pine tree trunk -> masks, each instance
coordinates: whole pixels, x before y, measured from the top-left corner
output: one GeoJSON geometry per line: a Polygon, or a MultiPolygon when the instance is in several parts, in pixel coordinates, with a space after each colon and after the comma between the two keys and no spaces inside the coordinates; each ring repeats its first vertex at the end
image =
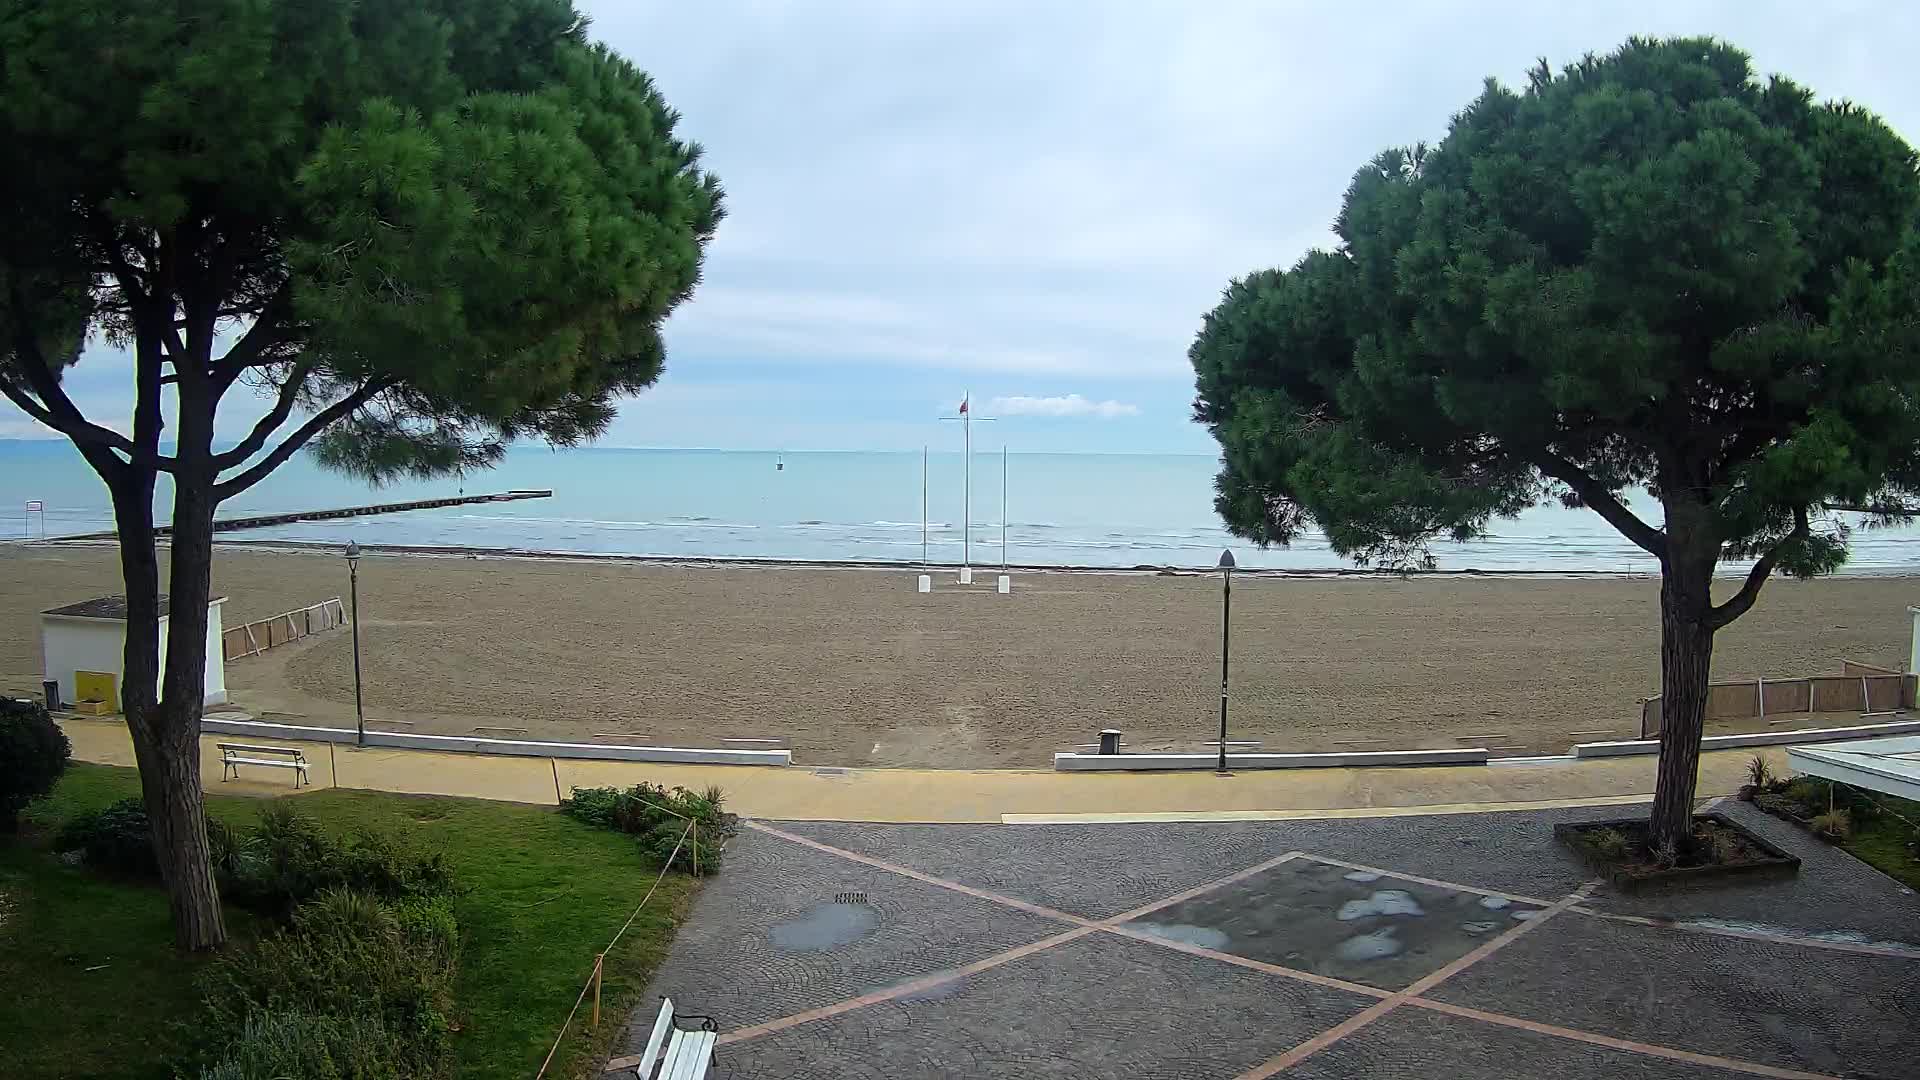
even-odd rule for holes
{"type": "Polygon", "coordinates": [[[1650,841],[1657,847],[1671,844],[1676,852],[1685,850],[1691,841],[1691,823],[1711,670],[1713,629],[1710,623],[1712,571],[1717,559],[1717,545],[1691,544],[1684,529],[1674,535],[1670,527],[1671,550],[1663,572],[1661,596],[1661,732],[1655,797],[1650,823],[1650,841]]]}
{"type": "Polygon", "coordinates": [[[167,895],[178,948],[195,951],[219,948],[227,941],[219,897],[213,878],[205,822],[200,770],[198,708],[196,703],[191,717],[174,701],[154,705],[141,716],[129,715],[155,853],[167,895]]]}
{"type": "MultiPolygon", "coordinates": [[[[221,907],[212,872],[201,784],[199,734],[203,703],[213,507],[210,474],[198,484],[185,475],[177,485],[171,553],[167,664],[164,674],[159,665],[159,611],[160,579],[153,520],[154,473],[150,470],[129,469],[119,482],[111,483],[127,605],[126,637],[123,654],[122,706],[133,742],[156,857],[167,895],[178,948],[195,951],[219,948],[226,940],[221,907]]],[[[182,453],[203,458],[210,426],[210,412],[204,423],[182,422],[182,453]]]]}

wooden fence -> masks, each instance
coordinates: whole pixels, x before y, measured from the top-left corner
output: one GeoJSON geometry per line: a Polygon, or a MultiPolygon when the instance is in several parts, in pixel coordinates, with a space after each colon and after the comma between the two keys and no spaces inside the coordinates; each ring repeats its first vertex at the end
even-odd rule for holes
{"type": "Polygon", "coordinates": [[[224,630],[222,642],[223,658],[229,660],[255,655],[277,646],[301,639],[312,634],[344,626],[347,620],[342,599],[335,597],[310,606],[224,630]]]}
{"type": "MultiPolygon", "coordinates": [[[[1793,715],[1854,712],[1864,715],[1884,714],[1915,706],[1916,677],[1883,667],[1843,660],[1841,675],[1710,683],[1706,707],[1706,719],[1763,719],[1793,715]]],[[[1643,738],[1657,737],[1661,724],[1661,697],[1655,696],[1642,703],[1641,731],[1643,738]]]]}

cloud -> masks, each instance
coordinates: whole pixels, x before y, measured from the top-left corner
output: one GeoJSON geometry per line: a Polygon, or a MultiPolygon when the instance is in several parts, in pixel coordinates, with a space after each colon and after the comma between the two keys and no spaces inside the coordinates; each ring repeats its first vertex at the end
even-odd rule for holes
{"type": "Polygon", "coordinates": [[[1138,406],[1114,400],[1093,401],[1077,393],[1058,396],[1006,396],[993,398],[989,407],[1001,415],[1016,416],[1078,417],[1095,416],[1107,419],[1141,414],[1138,406]]]}

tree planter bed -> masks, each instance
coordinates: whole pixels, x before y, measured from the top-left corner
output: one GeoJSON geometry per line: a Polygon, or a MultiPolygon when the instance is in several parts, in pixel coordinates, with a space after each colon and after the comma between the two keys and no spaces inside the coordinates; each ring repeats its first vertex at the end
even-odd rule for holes
{"type": "Polygon", "coordinates": [[[1555,837],[1597,871],[1603,873],[1614,887],[1627,894],[1673,889],[1787,879],[1797,875],[1801,860],[1721,814],[1696,814],[1693,819],[1696,826],[1704,825],[1729,837],[1736,854],[1727,861],[1665,867],[1656,866],[1644,845],[1648,821],[1642,818],[1555,825],[1555,837]],[[1593,837],[1608,830],[1621,835],[1627,843],[1619,855],[1604,854],[1594,848],[1593,837]]]}

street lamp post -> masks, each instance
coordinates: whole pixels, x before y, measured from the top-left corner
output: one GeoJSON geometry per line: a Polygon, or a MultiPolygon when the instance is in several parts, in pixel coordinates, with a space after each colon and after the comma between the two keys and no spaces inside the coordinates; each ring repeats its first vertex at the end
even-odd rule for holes
{"type": "Polygon", "coordinates": [[[1223,550],[1218,565],[1223,573],[1223,618],[1222,625],[1220,717],[1217,774],[1227,775],[1228,704],[1231,584],[1231,575],[1236,563],[1230,550],[1223,550]]]}
{"type": "Polygon", "coordinates": [[[361,553],[356,542],[349,541],[345,551],[345,557],[350,573],[351,626],[355,689],[356,723],[356,747],[364,747],[365,723],[362,695],[362,682],[357,601],[357,566],[361,553]]]}

